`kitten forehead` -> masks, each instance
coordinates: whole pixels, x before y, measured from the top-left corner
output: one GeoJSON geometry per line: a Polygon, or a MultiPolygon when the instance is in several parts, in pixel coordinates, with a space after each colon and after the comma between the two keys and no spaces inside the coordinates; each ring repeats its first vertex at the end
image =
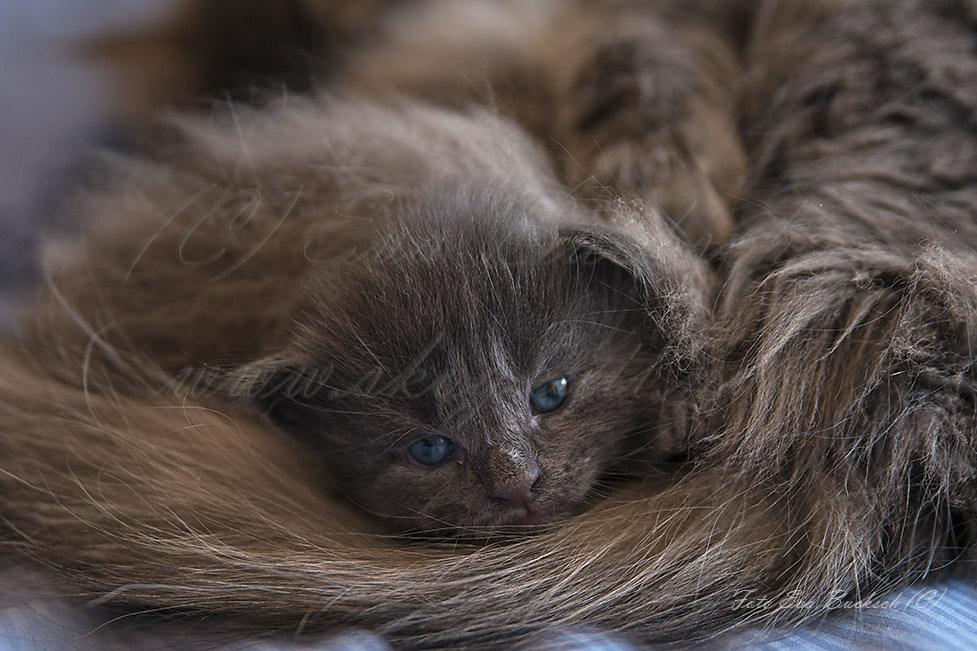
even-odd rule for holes
{"type": "Polygon", "coordinates": [[[412,232],[408,240],[419,245],[383,253],[385,264],[364,264],[327,279],[315,291],[312,327],[307,328],[312,350],[333,349],[347,358],[351,350],[365,347],[364,342],[371,342],[370,356],[404,366],[437,340],[437,350],[424,357],[425,364],[441,361],[453,369],[467,369],[470,376],[485,375],[501,382],[522,383],[537,370],[532,363],[543,350],[572,347],[577,331],[612,311],[610,307],[587,301],[554,232],[531,232],[490,240],[487,233],[461,225],[464,232],[432,233],[422,240],[412,232]]]}
{"type": "MultiPolygon", "coordinates": [[[[370,255],[341,266],[323,269],[309,293],[309,307],[318,331],[336,321],[333,333],[382,331],[382,327],[393,326],[380,338],[390,340],[389,332],[397,332],[396,341],[416,346],[440,335],[448,348],[468,342],[473,335],[477,341],[496,331],[499,336],[488,338],[486,359],[478,361],[501,373],[510,375],[512,350],[504,344],[543,324],[547,305],[569,284],[566,259],[560,259],[558,233],[554,226],[535,224],[526,221],[526,208],[517,201],[488,200],[479,202],[469,198],[459,204],[439,207],[413,206],[411,212],[370,255]],[[416,215],[436,210],[437,214],[416,215]]],[[[362,337],[369,342],[378,340],[374,337],[362,337]]]]}

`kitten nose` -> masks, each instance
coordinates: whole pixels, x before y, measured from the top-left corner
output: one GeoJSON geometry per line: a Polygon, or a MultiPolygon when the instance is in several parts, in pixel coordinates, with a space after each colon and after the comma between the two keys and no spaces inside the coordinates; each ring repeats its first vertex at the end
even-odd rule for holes
{"type": "Polygon", "coordinates": [[[533,466],[512,477],[507,478],[504,482],[496,486],[491,496],[504,500],[517,507],[522,507],[529,511],[533,510],[531,504],[535,497],[532,491],[540,479],[541,472],[537,466],[533,466]]]}

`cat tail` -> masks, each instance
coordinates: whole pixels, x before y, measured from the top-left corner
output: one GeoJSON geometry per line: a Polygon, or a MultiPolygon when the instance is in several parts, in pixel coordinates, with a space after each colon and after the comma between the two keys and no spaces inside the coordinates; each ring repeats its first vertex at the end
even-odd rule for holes
{"type": "MultiPolygon", "coordinates": [[[[491,646],[522,641],[551,628],[589,626],[623,633],[645,641],[689,640],[721,631],[734,623],[769,621],[782,615],[751,606],[752,596],[768,597],[810,549],[786,496],[715,469],[695,471],[672,486],[645,485],[625,490],[552,531],[512,543],[476,548],[410,548],[369,530],[359,516],[318,489],[304,458],[289,441],[257,422],[164,391],[139,399],[105,390],[97,393],[57,381],[11,345],[0,350],[5,373],[0,378],[0,533],[9,554],[44,565],[74,582],[80,596],[159,612],[220,615],[235,628],[266,632],[328,631],[353,626],[367,627],[402,647],[491,646]]],[[[840,567],[844,552],[826,546],[818,552],[840,567]]],[[[849,502],[839,500],[837,517],[849,502]]]]}

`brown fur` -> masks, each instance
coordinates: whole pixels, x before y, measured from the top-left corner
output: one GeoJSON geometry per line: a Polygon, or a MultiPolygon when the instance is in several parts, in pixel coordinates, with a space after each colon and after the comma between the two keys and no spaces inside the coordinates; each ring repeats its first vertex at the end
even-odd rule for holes
{"type": "MultiPolygon", "coordinates": [[[[648,267],[627,263],[631,277],[656,277],[656,291],[640,294],[685,378],[697,380],[690,397],[722,417],[722,427],[695,445],[696,466],[678,479],[660,478],[623,488],[549,531],[507,544],[462,549],[402,548],[317,491],[301,454],[259,422],[223,405],[147,396],[143,388],[170,382],[185,353],[223,356],[261,344],[262,322],[234,337],[242,306],[284,306],[281,286],[266,290],[275,300],[230,299],[229,322],[198,320],[190,293],[174,314],[187,316],[188,328],[162,328],[169,342],[152,352],[162,369],[111,355],[125,342],[111,333],[153,330],[127,302],[125,286],[97,276],[131,263],[131,249],[103,248],[119,236],[117,219],[97,243],[93,282],[79,263],[53,286],[67,289],[39,304],[37,326],[5,353],[0,449],[5,517],[12,546],[66,573],[92,593],[130,604],[224,614],[262,630],[369,626],[401,646],[495,646],[525,639],[548,627],[589,625],[628,633],[643,641],[687,641],[750,622],[788,622],[819,614],[818,609],[756,612],[731,608],[744,589],[774,600],[797,591],[813,604],[826,606],[836,593],[858,597],[918,578],[972,553],[977,506],[973,353],[969,344],[977,327],[977,184],[972,177],[977,64],[972,48],[975,8],[962,0],[878,2],[761,2],[748,43],[741,107],[751,173],[733,241],[720,250],[724,282],[711,327],[702,324],[709,282],[703,266],[651,212],[609,211],[615,232],[584,238],[601,256],[632,248],[648,267]],[[79,335],[63,308],[96,300],[112,315],[79,335]],[[78,382],[83,367],[92,383],[78,382]]],[[[211,178],[223,161],[244,178],[254,167],[248,156],[299,156],[315,147],[300,129],[284,143],[270,137],[258,151],[246,145],[282,124],[242,122],[241,139],[196,127],[206,155],[179,158],[188,175],[172,175],[170,165],[135,164],[134,175],[170,213],[191,193],[186,179],[211,178]]],[[[425,148],[435,172],[463,179],[484,171],[502,187],[529,187],[533,197],[553,197],[545,166],[501,122],[488,129],[525,155],[469,159],[425,148]]],[[[262,178],[272,219],[292,203],[295,183],[286,166],[268,165],[262,178]]],[[[89,203],[96,215],[106,203],[142,201],[126,181],[89,203]]],[[[156,311],[180,297],[180,283],[166,282],[166,293],[143,292],[156,311]]],[[[205,283],[215,269],[172,265],[161,268],[205,283]]],[[[394,184],[402,164],[368,168],[394,184]]],[[[365,134],[345,156],[378,142],[365,134]]],[[[281,283],[289,272],[256,277],[281,283]]],[[[416,121],[409,104],[394,113],[416,121]]]]}
{"type": "Polygon", "coordinates": [[[620,0],[597,4],[583,0],[453,2],[449,0],[344,2],[333,0],[293,0],[249,3],[246,11],[225,0],[187,0],[169,22],[146,33],[103,40],[94,48],[99,56],[125,72],[123,109],[142,132],[155,133],[161,105],[194,106],[201,97],[242,100],[267,99],[267,86],[304,90],[336,85],[376,99],[404,93],[452,108],[484,104],[519,122],[546,147],[559,168],[561,180],[583,201],[614,199],[622,192],[658,206],[690,242],[706,246],[726,239],[732,230],[728,206],[740,195],[746,162],[735,128],[735,93],[749,4],[741,0],[660,1],[620,0]]]}

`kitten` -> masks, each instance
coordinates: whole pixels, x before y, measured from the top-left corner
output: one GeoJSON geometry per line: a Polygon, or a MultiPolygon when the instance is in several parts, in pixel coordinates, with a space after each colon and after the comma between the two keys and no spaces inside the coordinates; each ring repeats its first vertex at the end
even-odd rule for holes
{"type": "Polygon", "coordinates": [[[25,337],[62,380],[96,391],[118,390],[138,399],[154,392],[126,380],[126,371],[136,364],[157,365],[173,378],[164,389],[191,400],[217,398],[261,414],[307,446],[325,469],[323,482],[398,532],[485,535],[501,530],[551,523],[579,511],[605,480],[621,474],[652,473],[656,464],[680,456],[693,427],[686,389],[688,372],[676,369],[679,344],[664,335],[663,312],[704,313],[708,272],[689,255],[690,278],[670,281],[688,296],[668,297],[669,281],[654,270],[639,236],[654,227],[635,223],[630,234],[592,227],[558,186],[544,157],[516,126],[482,111],[453,112],[409,101],[391,108],[354,100],[292,98],[278,106],[185,125],[186,141],[151,162],[127,162],[122,181],[88,196],[83,211],[97,220],[84,244],[72,243],[52,256],[52,292],[37,308],[25,337]]]}

